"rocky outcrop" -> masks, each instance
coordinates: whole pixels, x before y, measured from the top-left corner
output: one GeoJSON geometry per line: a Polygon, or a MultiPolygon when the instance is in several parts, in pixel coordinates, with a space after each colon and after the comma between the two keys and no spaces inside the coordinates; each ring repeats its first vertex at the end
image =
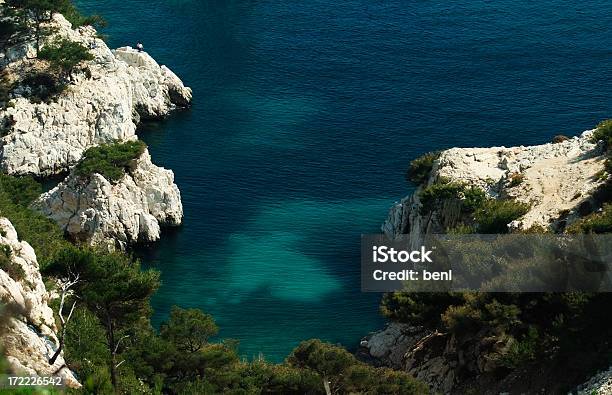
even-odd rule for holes
{"type": "MultiPolygon", "coordinates": [[[[428,178],[414,193],[392,207],[381,229],[391,239],[408,233],[412,247],[420,245],[424,234],[442,233],[466,221],[461,202],[456,199],[443,199],[424,211],[420,193],[426,188],[440,181],[478,187],[491,199],[510,199],[530,204],[529,212],[508,225],[510,232],[537,227],[547,228],[554,232],[562,232],[567,225],[598,207],[597,192],[606,181],[599,176],[604,168],[605,157],[602,146],[591,141],[592,131],[586,131],[579,136],[559,142],[534,146],[477,148],[453,148],[442,152],[434,162],[428,178]]],[[[367,351],[368,357],[384,365],[404,370],[430,386],[437,393],[462,393],[468,388],[478,389],[480,393],[496,393],[505,392],[512,388],[529,388],[537,382],[553,385],[534,374],[518,370],[502,379],[494,375],[501,366],[500,357],[510,345],[509,337],[483,331],[465,335],[461,338],[449,333],[419,331],[407,325],[392,323],[384,330],[363,341],[361,349],[367,351]],[[525,385],[520,380],[529,377],[525,385]]],[[[597,383],[605,387],[602,377],[597,383]]]]}
{"type": "Polygon", "coordinates": [[[154,165],[146,149],[121,180],[114,184],[99,174],[94,174],[88,177],[79,177],[73,173],[52,190],[42,195],[32,206],[58,223],[72,239],[86,242],[92,245],[102,245],[114,249],[123,249],[128,245],[140,242],[150,242],[159,239],[161,226],[178,226],[182,221],[183,213],[179,189],[174,182],[174,172],[154,165]]]}
{"type": "Polygon", "coordinates": [[[612,367],[605,371],[604,371],[590,378],[588,381],[576,388],[576,390],[571,392],[572,394],[581,395],[590,395],[594,394],[601,395],[612,395],[612,367]]]}
{"type": "MultiPolygon", "coordinates": [[[[191,89],[185,87],[178,77],[167,68],[159,65],[146,53],[126,47],[111,51],[91,26],[72,29],[70,24],[63,16],[55,14],[51,23],[59,36],[84,45],[94,57],[72,73],[68,87],[53,101],[34,103],[29,98],[31,88],[25,85],[17,87],[11,94],[12,98],[5,109],[0,110],[0,168],[8,174],[30,174],[46,176],[64,172],[78,161],[86,149],[92,146],[117,140],[123,141],[135,138],[135,130],[140,118],[158,118],[166,115],[175,108],[188,106],[191,101],[191,89]]],[[[33,39],[24,38],[0,51],[0,66],[12,80],[20,81],[25,70],[37,70],[41,61],[32,58],[35,53],[33,39]]]]}
{"type": "Polygon", "coordinates": [[[5,316],[0,322],[0,342],[12,373],[37,376],[61,376],[67,385],[74,388],[81,387],[72,372],[65,366],[62,352],[51,366],[48,361],[58,348],[57,330],[52,309],[48,305],[50,297],[43,282],[34,250],[27,242],[20,241],[12,224],[5,218],[0,218],[0,259],[2,263],[0,270],[0,292],[5,316]]]}
{"type": "Polygon", "coordinates": [[[404,369],[405,365],[405,355],[412,347],[428,333],[423,327],[417,327],[406,324],[391,322],[382,330],[369,335],[360,342],[359,356],[373,363],[377,366],[384,366],[391,367],[395,369],[404,369]]]}
{"type": "Polygon", "coordinates": [[[526,229],[536,226],[548,227],[557,231],[589,210],[593,193],[602,185],[603,180],[598,180],[597,174],[604,168],[604,157],[601,147],[590,141],[591,131],[586,131],[581,135],[559,143],[552,143],[534,146],[478,148],[453,148],[442,152],[435,162],[428,181],[412,194],[393,206],[382,228],[383,232],[391,237],[403,234],[420,235],[428,233],[443,233],[459,219],[460,206],[450,201],[444,203],[443,207],[426,214],[421,213],[420,190],[440,179],[445,179],[481,188],[490,198],[510,198],[531,204],[531,208],[527,214],[508,226],[514,229],[526,229]]]}

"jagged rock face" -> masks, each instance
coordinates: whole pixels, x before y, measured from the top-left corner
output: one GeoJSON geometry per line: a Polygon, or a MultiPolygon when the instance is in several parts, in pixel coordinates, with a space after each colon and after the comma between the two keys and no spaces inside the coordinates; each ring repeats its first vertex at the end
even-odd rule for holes
{"type": "Polygon", "coordinates": [[[147,150],[136,160],[132,169],[115,185],[99,174],[84,178],[71,174],[55,188],[41,196],[32,206],[58,223],[72,238],[94,245],[101,245],[113,249],[123,249],[128,245],[140,242],[149,242],[159,239],[161,226],[177,226],[182,222],[183,212],[179,189],[174,182],[174,172],[153,165],[147,150]]]}
{"type": "MultiPolygon", "coordinates": [[[[595,190],[604,182],[597,179],[596,174],[604,168],[604,157],[600,146],[589,141],[592,131],[586,131],[580,136],[555,144],[551,143],[535,146],[476,148],[455,148],[444,151],[435,162],[428,181],[425,186],[430,185],[442,178],[479,187],[486,192],[489,197],[496,198],[508,197],[531,204],[531,210],[520,219],[510,224],[511,229],[527,229],[535,225],[550,227],[555,230],[579,217],[579,208],[588,203],[595,190]],[[511,181],[512,175],[520,174],[522,180],[514,186],[511,181]]],[[[421,206],[419,195],[424,186],[420,186],[413,194],[391,208],[388,218],[382,226],[382,231],[390,237],[410,233],[416,238],[420,235],[428,233],[443,233],[459,219],[459,206],[450,202],[445,203],[441,209],[423,215],[419,210],[421,206]]]]}
{"type": "Polygon", "coordinates": [[[456,336],[426,329],[422,327],[393,322],[384,329],[374,333],[362,341],[357,355],[362,358],[377,365],[385,366],[404,371],[428,385],[433,392],[446,394],[455,392],[456,387],[460,382],[460,375],[475,376],[492,373],[500,366],[497,352],[507,346],[504,340],[498,339],[486,330],[460,339],[456,336]]]}
{"type": "MultiPolygon", "coordinates": [[[[30,174],[46,176],[64,172],[77,162],[88,147],[117,140],[123,141],[135,138],[135,128],[141,117],[152,118],[163,117],[175,108],[188,106],[191,101],[191,89],[185,87],[178,77],[164,66],[160,66],[145,52],[139,52],[128,47],[111,51],[91,27],[83,27],[73,30],[70,24],[63,16],[55,14],[52,23],[56,28],[58,35],[80,43],[89,49],[96,59],[84,64],[81,71],[73,73],[71,84],[54,102],[34,104],[24,97],[17,97],[11,100],[7,108],[0,111],[1,140],[0,145],[0,168],[8,174],[30,174]]],[[[8,72],[17,74],[35,53],[34,42],[28,40],[0,51],[0,67],[4,67],[8,72]]],[[[27,88],[23,87],[23,95],[27,96],[27,88]]]]}
{"type": "Polygon", "coordinates": [[[19,241],[17,234],[10,221],[5,218],[0,218],[0,246],[9,252],[12,264],[21,268],[23,275],[18,278],[13,278],[5,271],[0,269],[0,296],[3,304],[9,313],[8,319],[3,319],[0,323],[0,337],[10,369],[17,374],[41,376],[59,376],[63,377],[67,385],[74,388],[81,387],[72,372],[65,365],[62,352],[53,365],[49,365],[48,360],[54,353],[59,345],[56,333],[57,329],[52,311],[48,304],[50,298],[41,277],[38,264],[34,250],[27,242],[19,241]]]}
{"type": "Polygon", "coordinates": [[[429,332],[422,327],[415,326],[394,322],[388,324],[385,329],[372,334],[365,339],[361,341],[359,354],[366,353],[366,359],[372,361],[377,365],[390,367],[396,369],[403,369],[405,365],[404,359],[407,352],[411,350],[413,346],[429,332]]]}

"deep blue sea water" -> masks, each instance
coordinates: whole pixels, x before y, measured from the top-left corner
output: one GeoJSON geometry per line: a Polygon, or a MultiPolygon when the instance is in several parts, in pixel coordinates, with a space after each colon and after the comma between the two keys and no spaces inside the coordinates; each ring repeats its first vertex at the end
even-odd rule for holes
{"type": "Polygon", "coordinates": [[[383,325],[378,310],[380,295],[359,293],[359,234],[376,232],[390,205],[411,190],[402,177],[410,159],[424,152],[451,146],[519,145],[547,142],[556,134],[575,134],[612,115],[612,1],[581,2],[554,0],[531,2],[510,0],[406,1],[351,0],[342,1],[198,0],[78,0],[84,12],[101,14],[109,21],[108,42],[113,48],[142,41],[147,51],[174,70],[194,91],[195,103],[191,111],[178,113],[164,122],[144,125],[139,135],[149,144],[155,163],[174,170],[183,198],[186,219],[180,229],[170,232],[144,256],[145,263],[161,269],[163,284],[153,301],[155,323],[165,320],[171,306],[198,307],[214,315],[222,329],[220,335],[241,340],[241,352],[249,358],[260,353],[278,362],[302,339],[318,337],[353,348],[362,336],[383,325]]]}

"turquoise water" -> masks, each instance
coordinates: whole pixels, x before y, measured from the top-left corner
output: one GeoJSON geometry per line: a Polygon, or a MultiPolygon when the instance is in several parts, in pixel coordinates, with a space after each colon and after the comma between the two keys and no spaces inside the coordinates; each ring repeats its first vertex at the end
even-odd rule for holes
{"type": "Polygon", "coordinates": [[[163,122],[143,125],[139,135],[149,144],[155,162],[174,171],[183,197],[186,223],[142,255],[146,263],[161,269],[163,284],[153,302],[156,324],[165,319],[171,306],[198,307],[214,315],[222,329],[220,336],[241,339],[241,352],[249,358],[262,352],[269,360],[280,361],[302,339],[318,337],[353,348],[362,336],[383,325],[378,310],[380,295],[359,293],[359,234],[376,232],[392,203],[410,192],[402,177],[410,159],[424,152],[451,146],[539,144],[558,134],[574,134],[611,115],[612,61],[611,1],[593,1],[585,5],[547,0],[535,2],[464,0],[449,2],[420,1],[253,1],[137,0],[111,1],[78,0],[84,11],[102,14],[111,24],[105,31],[113,47],[143,42],[147,51],[177,72],[194,90],[195,103],[191,111],[179,113],[163,122]]]}

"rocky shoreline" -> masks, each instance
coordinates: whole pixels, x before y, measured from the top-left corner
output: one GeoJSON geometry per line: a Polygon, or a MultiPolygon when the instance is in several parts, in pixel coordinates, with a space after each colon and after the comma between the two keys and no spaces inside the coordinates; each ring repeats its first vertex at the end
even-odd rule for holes
{"type": "MultiPolygon", "coordinates": [[[[158,240],[163,226],[180,226],[183,216],[181,197],[172,171],[153,165],[148,149],[141,154],[118,182],[112,183],[99,173],[84,178],[74,174],[74,167],[82,158],[87,149],[101,145],[137,140],[136,129],[142,119],[161,119],[177,109],[190,107],[193,93],[167,66],[161,66],[146,52],[127,47],[111,50],[91,25],[75,28],[60,14],[54,14],[45,27],[53,32],[43,43],[59,38],[80,44],[92,55],[93,60],[83,61],[70,74],[67,85],[59,95],[51,100],[32,100],[34,87],[25,83],[29,74],[36,73],[43,62],[36,57],[36,40],[29,34],[11,39],[0,49],[0,64],[5,82],[10,82],[13,88],[0,111],[0,168],[3,173],[16,176],[29,175],[41,178],[68,174],[64,181],[38,199],[32,206],[57,223],[72,240],[110,249],[124,249],[133,244],[158,240]]],[[[62,351],[51,366],[48,361],[59,346],[55,317],[48,303],[52,298],[44,286],[33,249],[26,242],[20,242],[14,228],[6,218],[0,218],[0,246],[9,260],[7,265],[20,265],[17,273],[26,272],[23,278],[12,278],[7,272],[0,270],[0,297],[15,307],[15,313],[3,323],[3,343],[11,371],[29,375],[62,376],[69,387],[78,388],[80,384],[64,363],[62,351]]]]}

